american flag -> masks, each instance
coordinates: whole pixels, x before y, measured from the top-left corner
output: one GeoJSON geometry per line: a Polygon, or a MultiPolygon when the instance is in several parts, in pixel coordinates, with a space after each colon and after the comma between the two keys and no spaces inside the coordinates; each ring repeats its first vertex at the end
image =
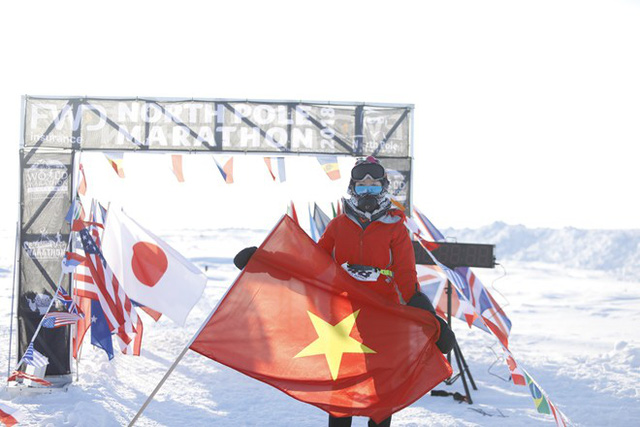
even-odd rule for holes
{"type": "MultiPolygon", "coordinates": [[[[87,269],[89,274],[84,277],[73,277],[82,280],[78,294],[82,296],[95,297],[99,300],[110,327],[111,331],[115,333],[123,353],[132,353],[136,356],[140,354],[142,331],[142,323],[129,299],[110,268],[107,264],[90,229],[85,228],[78,231],[87,262],[83,264],[87,269]],[[130,336],[135,334],[134,338],[130,336]]],[[[92,218],[95,222],[105,212],[94,207],[92,218]]]]}
{"type": "Polygon", "coordinates": [[[29,365],[36,367],[46,367],[49,363],[48,358],[43,355],[34,349],[33,343],[30,343],[22,359],[23,362],[29,365]]]}
{"type": "Polygon", "coordinates": [[[66,312],[49,312],[44,315],[42,322],[42,327],[47,328],[56,328],[68,325],[74,324],[83,317],[78,314],[66,312]]]}

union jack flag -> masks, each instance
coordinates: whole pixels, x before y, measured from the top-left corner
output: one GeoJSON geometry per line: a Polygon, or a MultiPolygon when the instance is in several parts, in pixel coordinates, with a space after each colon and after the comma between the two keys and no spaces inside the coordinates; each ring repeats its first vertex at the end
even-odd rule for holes
{"type": "MultiPolygon", "coordinates": [[[[564,414],[554,405],[542,389],[516,360],[508,347],[508,339],[511,326],[511,322],[491,295],[468,267],[459,267],[453,270],[440,263],[430,252],[437,243],[426,241],[415,222],[411,218],[407,218],[405,224],[410,231],[428,252],[437,266],[418,266],[418,280],[432,301],[436,302],[436,312],[441,313],[447,310],[447,299],[445,289],[447,280],[452,283],[455,291],[452,295],[452,315],[466,319],[470,326],[474,325],[496,336],[500,341],[513,382],[517,385],[528,386],[538,412],[552,415],[558,427],[566,427],[568,420],[564,414]],[[468,317],[472,310],[474,318],[468,317]],[[444,272],[444,279],[440,274],[444,272]]],[[[414,210],[417,216],[425,227],[429,235],[435,240],[441,241],[445,238],[424,215],[414,210]]]]}
{"type": "MultiPolygon", "coordinates": [[[[418,276],[418,281],[422,290],[434,304],[437,314],[444,318],[446,317],[448,308],[447,293],[447,277],[439,267],[427,265],[416,265],[416,269],[418,276]]],[[[471,328],[478,316],[471,304],[462,297],[456,287],[452,287],[451,304],[451,313],[453,317],[464,319],[471,328]]],[[[484,325],[480,323],[479,327],[484,328],[484,325]]]]}
{"type": "Polygon", "coordinates": [[[70,295],[60,286],[57,291],[55,296],[56,300],[61,302],[65,307],[69,313],[72,313],[78,315],[82,315],[79,311],[77,306],[70,295]]]}
{"type": "MultiPolygon", "coordinates": [[[[446,275],[453,285],[456,291],[452,296],[452,304],[456,300],[456,307],[452,307],[452,315],[467,321],[469,325],[473,325],[487,332],[493,332],[503,345],[508,346],[508,339],[511,327],[511,322],[499,305],[471,270],[467,267],[458,267],[452,270],[437,261],[429,252],[436,264],[446,275]]],[[[443,241],[445,236],[430,222],[426,216],[414,208],[414,212],[426,229],[428,234],[435,240],[443,241]]],[[[432,250],[435,243],[426,241],[421,233],[415,231],[420,229],[410,218],[409,221],[414,223],[407,226],[425,247],[425,249],[432,250]]],[[[446,293],[441,290],[433,301],[435,305],[446,310],[446,293]]]]}
{"type": "Polygon", "coordinates": [[[444,241],[446,240],[443,234],[433,225],[429,219],[416,208],[414,206],[413,211],[415,215],[422,224],[430,236],[432,241],[444,241]]]}
{"type": "Polygon", "coordinates": [[[66,312],[49,312],[44,315],[42,322],[42,327],[47,328],[56,328],[64,326],[74,324],[83,317],[77,314],[66,312]]]}

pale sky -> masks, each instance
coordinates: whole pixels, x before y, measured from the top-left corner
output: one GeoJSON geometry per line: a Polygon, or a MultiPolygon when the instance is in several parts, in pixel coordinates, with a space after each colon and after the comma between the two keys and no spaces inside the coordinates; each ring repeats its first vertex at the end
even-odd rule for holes
{"type": "MultiPolygon", "coordinates": [[[[16,2],[0,18],[3,47],[0,116],[4,137],[0,145],[0,174],[7,196],[0,214],[0,229],[14,228],[18,202],[18,154],[21,95],[65,95],[275,99],[414,104],[414,203],[440,227],[478,227],[498,220],[531,227],[640,228],[640,207],[636,188],[640,178],[640,1],[605,0],[499,1],[328,1],[309,3],[298,1],[251,1],[203,2],[113,1],[107,3],[30,1],[16,2]]],[[[225,187],[217,181],[208,188],[202,178],[178,187],[154,172],[141,176],[123,186],[123,203],[144,216],[153,211],[157,221],[172,224],[180,218],[195,226],[232,224],[216,211],[234,209],[226,200],[241,193],[248,228],[255,217],[271,218],[264,205],[300,197],[322,185],[324,193],[343,194],[342,184],[300,178],[283,186],[261,183],[225,187]],[[201,196],[212,201],[187,210],[185,205],[201,196]],[[146,193],[143,185],[160,185],[146,193]]],[[[211,159],[188,159],[188,163],[205,165],[211,159]]],[[[208,177],[219,180],[215,170],[207,170],[208,177]]]]}

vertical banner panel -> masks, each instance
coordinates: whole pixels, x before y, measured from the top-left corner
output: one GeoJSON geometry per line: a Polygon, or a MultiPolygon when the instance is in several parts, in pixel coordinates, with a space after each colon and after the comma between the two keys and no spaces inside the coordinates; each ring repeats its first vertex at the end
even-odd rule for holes
{"type": "MultiPolygon", "coordinates": [[[[70,205],[72,186],[72,153],[49,152],[41,149],[34,153],[23,153],[21,157],[22,179],[21,206],[21,228],[20,273],[18,279],[18,329],[19,333],[18,346],[18,358],[23,354],[37,326],[53,298],[69,234],[69,225],[63,220],[70,205]]],[[[43,329],[36,340],[35,348],[50,359],[50,363],[47,368],[47,375],[61,375],[70,373],[69,354],[69,327],[50,330],[43,329]]],[[[69,291],[68,280],[65,284],[65,289],[69,291]]]]}
{"type": "Polygon", "coordinates": [[[364,113],[364,154],[385,157],[410,157],[410,144],[406,143],[410,140],[410,124],[411,116],[410,111],[404,108],[392,109],[383,109],[367,107],[364,113]]]}
{"type": "Polygon", "coordinates": [[[72,131],[75,119],[73,116],[72,98],[64,100],[42,99],[28,99],[24,120],[24,144],[25,148],[49,147],[55,148],[71,148],[74,141],[72,141],[72,131]]]}
{"type": "Polygon", "coordinates": [[[410,159],[381,158],[381,162],[387,171],[387,175],[389,182],[389,193],[393,199],[400,203],[410,212],[411,204],[410,196],[411,182],[411,166],[410,159]]]}

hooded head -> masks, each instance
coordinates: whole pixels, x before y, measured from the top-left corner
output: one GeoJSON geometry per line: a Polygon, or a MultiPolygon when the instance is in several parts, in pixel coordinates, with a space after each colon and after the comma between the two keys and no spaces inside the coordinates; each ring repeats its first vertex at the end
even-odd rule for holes
{"type": "Polygon", "coordinates": [[[367,213],[372,213],[380,207],[382,202],[387,196],[387,192],[389,183],[385,169],[376,158],[372,156],[368,156],[367,158],[359,159],[351,171],[351,177],[348,192],[351,196],[355,206],[360,210],[367,213]]]}

